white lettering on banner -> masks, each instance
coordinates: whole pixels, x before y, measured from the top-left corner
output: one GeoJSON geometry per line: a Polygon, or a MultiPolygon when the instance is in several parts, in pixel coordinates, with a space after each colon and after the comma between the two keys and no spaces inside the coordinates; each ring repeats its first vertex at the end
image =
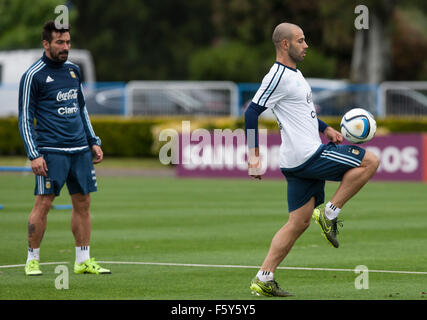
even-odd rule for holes
{"type": "Polygon", "coordinates": [[[190,159],[183,159],[182,163],[185,168],[189,170],[204,169],[209,168],[215,170],[220,170],[227,169],[232,170],[236,169],[241,170],[248,170],[247,157],[247,150],[245,145],[240,145],[236,147],[230,146],[214,145],[202,146],[198,144],[196,145],[188,145],[184,147],[183,156],[190,155],[190,159]]]}
{"type": "Polygon", "coordinates": [[[417,158],[418,154],[418,150],[414,147],[405,147],[402,151],[401,156],[402,154],[402,165],[401,170],[406,173],[410,173],[416,171],[418,168],[418,160],[417,158]]]}
{"type": "Polygon", "coordinates": [[[190,156],[191,149],[191,145],[186,145],[182,150],[182,163],[185,168],[189,170],[193,170],[197,168],[197,165],[196,165],[190,161],[191,157],[190,156]]]}
{"type": "Polygon", "coordinates": [[[64,93],[61,91],[58,92],[56,100],[59,102],[64,101],[70,100],[73,99],[77,99],[77,89],[70,89],[68,92],[64,92],[64,93]]]}
{"type": "Polygon", "coordinates": [[[386,148],[382,151],[381,158],[381,162],[384,166],[384,170],[388,172],[393,173],[399,170],[400,166],[400,152],[398,148],[391,146],[386,148]]]}
{"type": "MultiPolygon", "coordinates": [[[[236,161],[237,167],[240,170],[248,170],[247,157],[247,149],[245,145],[241,145],[237,147],[236,155],[237,157],[236,161]]],[[[265,156],[265,152],[261,145],[260,150],[260,158],[262,162],[263,156],[264,154],[265,156]]],[[[263,164],[264,170],[263,168],[263,172],[265,172],[265,167],[263,164]]]]}
{"type": "Polygon", "coordinates": [[[385,147],[382,151],[379,147],[369,146],[365,149],[374,153],[380,160],[380,165],[377,172],[382,172],[393,173],[400,171],[406,173],[410,173],[414,172],[418,169],[419,163],[417,156],[418,156],[418,151],[415,147],[411,146],[407,146],[400,150],[400,149],[394,146],[385,147]]]}
{"type": "MultiPolygon", "coordinates": [[[[221,170],[225,169],[247,171],[247,150],[245,145],[241,144],[236,147],[232,145],[224,145],[214,139],[214,145],[204,145],[202,142],[185,146],[182,152],[184,157],[188,154],[189,158],[183,159],[184,167],[188,170],[204,169],[209,168],[215,170],[221,170]]],[[[418,150],[414,147],[410,146],[400,149],[394,146],[390,146],[383,149],[374,146],[370,146],[365,149],[374,153],[380,160],[380,167],[377,172],[394,173],[398,171],[406,173],[411,173],[417,171],[419,164],[418,157],[418,150]]],[[[275,145],[268,147],[260,147],[261,161],[265,169],[276,170],[279,168],[279,155],[280,145],[275,145]],[[269,160],[265,164],[265,158],[269,160]]],[[[208,137],[199,133],[199,137],[203,136],[202,141],[208,137]]]]}
{"type": "MultiPolygon", "coordinates": [[[[215,154],[224,150],[224,155],[223,153],[224,158],[220,158],[220,168],[223,169],[223,164],[225,164],[225,167],[228,169],[234,169],[234,163],[233,165],[234,157],[234,147],[232,146],[227,146],[223,149],[223,148],[215,148],[215,154]]],[[[239,158],[237,157],[237,159],[241,159],[239,158]]],[[[245,161],[245,159],[242,160],[245,161]]]]}
{"type": "MultiPolygon", "coordinates": [[[[159,141],[166,142],[160,149],[159,158],[162,164],[179,164],[180,160],[183,167],[187,170],[209,169],[214,170],[231,170],[248,171],[248,147],[255,146],[255,135],[253,129],[249,129],[245,139],[245,131],[241,129],[229,130],[214,129],[213,133],[208,130],[201,128],[191,131],[190,121],[181,121],[181,140],[177,130],[171,128],[160,131],[159,141]]],[[[380,160],[380,165],[377,172],[392,174],[412,174],[420,170],[419,150],[414,146],[396,146],[391,143],[387,146],[366,146],[365,149],[375,154],[380,160]]],[[[267,147],[267,129],[259,129],[259,146],[262,175],[268,169],[276,172],[280,166],[280,142],[267,147]]],[[[65,114],[76,112],[76,108],[59,108],[58,113],[65,114]]],[[[64,99],[76,94],[71,90],[65,94],[58,95],[59,98],[64,99]]]]}
{"type": "MultiPolygon", "coordinates": [[[[247,157],[247,149],[245,144],[238,145],[237,147],[230,145],[226,146],[222,145],[210,145],[204,146],[200,144],[195,145],[186,145],[182,151],[183,157],[182,163],[185,169],[189,170],[204,169],[221,170],[225,169],[232,170],[236,169],[239,170],[244,171],[248,170],[247,157]],[[189,159],[185,158],[188,154],[189,159]]],[[[278,167],[278,162],[274,161],[269,163],[264,163],[263,159],[273,156],[278,157],[273,152],[277,152],[276,148],[272,148],[268,149],[261,146],[260,149],[260,156],[263,167],[267,167],[267,165],[271,168],[271,164],[276,164],[276,170],[278,167]]]]}
{"type": "MultiPolygon", "coordinates": [[[[233,131],[230,129],[215,129],[212,136],[211,131],[201,128],[191,131],[191,126],[190,121],[181,121],[182,130],[181,138],[182,150],[180,147],[179,135],[177,131],[171,128],[162,130],[159,135],[159,141],[166,142],[159,150],[159,159],[162,164],[179,164],[180,152],[182,164],[187,170],[203,169],[210,168],[216,170],[220,170],[226,168],[232,170],[236,168],[240,170],[248,170],[247,149],[244,129],[236,129],[233,131]]],[[[259,129],[259,145],[260,157],[262,166],[261,171],[265,172],[268,163],[267,134],[267,129],[259,129]]],[[[249,129],[248,135],[253,134],[254,129],[249,129]]]]}

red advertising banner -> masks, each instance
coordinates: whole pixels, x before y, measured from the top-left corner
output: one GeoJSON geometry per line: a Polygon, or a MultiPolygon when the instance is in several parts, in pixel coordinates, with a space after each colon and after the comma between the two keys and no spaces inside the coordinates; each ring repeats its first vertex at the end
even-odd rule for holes
{"type": "MultiPolygon", "coordinates": [[[[232,132],[229,129],[227,132],[219,132],[207,134],[199,134],[194,137],[190,134],[185,140],[181,135],[179,141],[179,162],[176,167],[176,175],[180,177],[226,177],[231,178],[248,176],[247,163],[247,151],[243,129],[232,132]]],[[[373,179],[387,181],[427,181],[427,134],[392,134],[384,136],[378,136],[361,146],[377,155],[380,160],[380,166],[373,179]]],[[[279,134],[265,135],[263,142],[260,132],[260,146],[261,158],[265,172],[263,178],[283,178],[279,165],[279,151],[281,139],[279,134]]]]}

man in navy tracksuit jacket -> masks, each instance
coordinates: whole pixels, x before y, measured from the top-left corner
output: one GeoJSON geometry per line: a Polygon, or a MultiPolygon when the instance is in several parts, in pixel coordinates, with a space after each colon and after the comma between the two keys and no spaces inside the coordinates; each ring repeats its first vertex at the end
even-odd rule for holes
{"type": "Polygon", "coordinates": [[[90,193],[97,190],[96,178],[93,164],[101,162],[103,158],[100,139],[96,136],[91,125],[85,104],[79,67],[67,60],[70,47],[70,36],[69,29],[58,29],[53,21],[49,21],[44,26],[42,34],[44,51],[43,56],[30,67],[21,78],[19,93],[19,129],[32,169],[36,176],[35,191],[35,203],[28,220],[28,255],[25,270],[26,275],[41,275],[39,254],[40,246],[47,223],[47,215],[55,196],[59,195],[62,188],[66,182],[71,198],[73,207],[71,221],[71,226],[75,241],[76,250],[75,273],[111,273],[106,269],[102,268],[89,256],[89,243],[91,230],[90,213],[90,193]],[[34,118],[37,123],[34,127],[34,118]]]}

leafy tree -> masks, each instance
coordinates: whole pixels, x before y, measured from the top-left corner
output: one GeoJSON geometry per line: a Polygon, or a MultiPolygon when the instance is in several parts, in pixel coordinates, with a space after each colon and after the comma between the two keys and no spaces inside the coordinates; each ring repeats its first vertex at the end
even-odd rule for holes
{"type": "Polygon", "coordinates": [[[71,1],[79,13],[75,27],[76,31],[75,40],[79,46],[89,49],[95,58],[98,79],[104,81],[122,81],[146,79],[155,80],[186,79],[187,75],[187,61],[198,47],[207,45],[212,39],[213,35],[210,21],[211,15],[210,8],[204,0],[164,0],[160,1],[150,0],[113,0],[108,2],[77,0],[71,1]]]}
{"type": "MultiPolygon", "coordinates": [[[[306,77],[347,78],[362,82],[377,81],[384,79],[427,79],[427,38],[425,34],[427,22],[427,1],[399,0],[322,0],[318,1],[306,0],[190,0],[112,0],[107,2],[79,0],[68,0],[72,30],[72,47],[90,49],[94,57],[98,81],[161,80],[232,80],[242,82],[259,81],[276,57],[270,36],[278,23],[285,21],[296,23],[303,28],[309,48],[305,61],[298,65],[306,77]],[[354,22],[356,15],[353,9],[360,3],[369,7],[371,29],[356,32],[354,22]],[[380,40],[372,42],[373,36],[380,40]]],[[[0,49],[11,49],[40,47],[40,37],[42,25],[46,20],[55,18],[54,8],[65,1],[51,0],[0,0],[0,49]]]]}
{"type": "Polygon", "coordinates": [[[256,82],[260,80],[259,75],[265,73],[265,70],[270,67],[273,60],[273,49],[271,52],[272,54],[267,61],[263,61],[263,57],[261,57],[258,51],[247,45],[241,42],[229,42],[202,49],[198,51],[190,57],[189,68],[189,78],[196,80],[220,80],[240,82],[256,82]]]}
{"type": "MultiPolygon", "coordinates": [[[[65,3],[57,0],[38,0],[33,2],[26,0],[0,0],[0,49],[4,50],[34,48],[41,48],[41,33],[44,22],[51,20],[55,20],[56,16],[54,12],[55,7],[65,3]]],[[[72,24],[75,17],[75,12],[70,11],[70,23],[72,24]]]]}

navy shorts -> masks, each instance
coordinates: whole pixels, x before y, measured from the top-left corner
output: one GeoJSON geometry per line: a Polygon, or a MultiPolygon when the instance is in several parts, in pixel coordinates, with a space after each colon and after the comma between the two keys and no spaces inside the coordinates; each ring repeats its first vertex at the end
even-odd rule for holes
{"type": "Polygon", "coordinates": [[[70,195],[77,193],[85,194],[97,191],[97,184],[95,172],[92,160],[92,154],[90,150],[87,150],[82,152],[70,154],[58,153],[48,152],[50,153],[41,153],[46,162],[48,170],[47,173],[47,177],[41,176],[36,176],[36,181],[34,195],[45,195],[54,194],[58,196],[64,184],[66,183],[70,195]]]}
{"type": "Polygon", "coordinates": [[[335,145],[333,142],[326,145],[322,144],[312,157],[299,167],[290,169],[280,168],[287,181],[287,190],[288,210],[291,212],[303,206],[314,196],[315,198],[315,208],[324,202],[324,193],[325,181],[341,181],[345,173],[352,168],[359,167],[362,160],[365,154],[365,150],[359,146],[349,145],[335,145]]]}

